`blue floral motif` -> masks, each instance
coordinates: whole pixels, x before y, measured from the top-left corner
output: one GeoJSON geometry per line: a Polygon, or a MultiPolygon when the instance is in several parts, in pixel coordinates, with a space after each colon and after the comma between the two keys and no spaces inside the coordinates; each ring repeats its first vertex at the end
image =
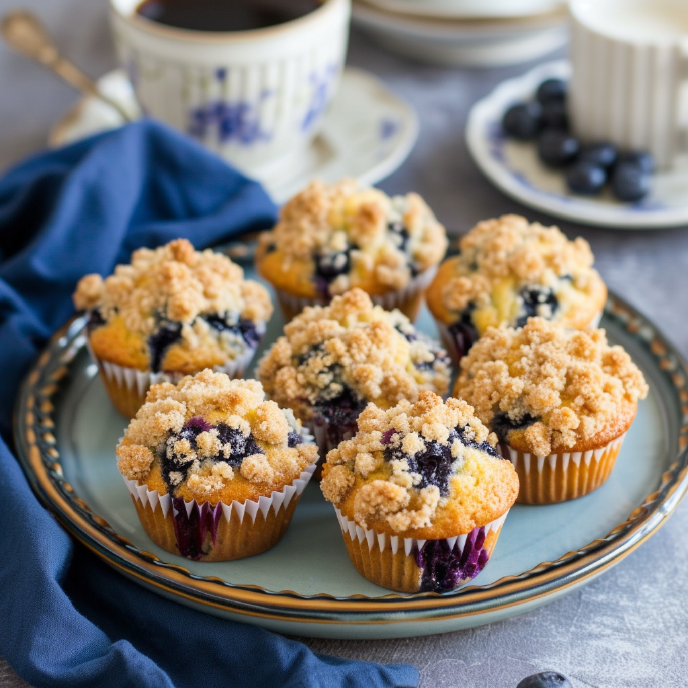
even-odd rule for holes
{"type": "Polygon", "coordinates": [[[379,130],[379,135],[382,142],[387,142],[397,134],[400,128],[400,121],[385,118],[380,121],[379,130]]]}
{"type": "Polygon", "coordinates": [[[244,102],[233,103],[222,101],[216,101],[199,106],[191,110],[188,133],[196,138],[205,139],[211,130],[216,129],[217,138],[220,143],[235,141],[244,145],[250,145],[259,140],[266,140],[271,137],[261,129],[259,113],[254,105],[244,102]]]}
{"type": "Polygon", "coordinates": [[[312,85],[312,89],[311,98],[305,115],[301,124],[301,130],[304,132],[310,129],[317,121],[324,112],[328,103],[331,85],[338,72],[336,65],[329,65],[325,70],[323,74],[319,76],[316,72],[311,73],[309,78],[312,85]]]}

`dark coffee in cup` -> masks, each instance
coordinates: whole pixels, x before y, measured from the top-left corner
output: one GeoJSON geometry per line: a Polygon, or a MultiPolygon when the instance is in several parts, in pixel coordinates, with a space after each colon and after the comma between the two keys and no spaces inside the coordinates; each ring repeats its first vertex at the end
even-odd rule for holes
{"type": "Polygon", "coordinates": [[[322,3],[318,0],[145,0],[137,8],[136,13],[149,20],[177,28],[198,31],[220,32],[243,31],[265,28],[285,23],[303,16],[318,8],[322,3]]]}

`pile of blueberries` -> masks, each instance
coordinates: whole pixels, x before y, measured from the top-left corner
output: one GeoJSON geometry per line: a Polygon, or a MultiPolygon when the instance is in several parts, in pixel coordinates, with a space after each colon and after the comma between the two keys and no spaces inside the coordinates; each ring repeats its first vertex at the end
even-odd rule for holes
{"type": "Polygon", "coordinates": [[[651,153],[635,151],[620,151],[613,145],[605,142],[583,145],[569,130],[569,121],[566,107],[567,83],[560,79],[547,79],[538,86],[535,101],[515,103],[504,114],[502,124],[507,135],[521,141],[536,141],[539,158],[550,168],[565,169],[567,185],[572,192],[583,195],[596,195],[609,181],[613,192],[618,199],[625,202],[635,202],[646,196],[650,191],[655,164],[651,153]]]}

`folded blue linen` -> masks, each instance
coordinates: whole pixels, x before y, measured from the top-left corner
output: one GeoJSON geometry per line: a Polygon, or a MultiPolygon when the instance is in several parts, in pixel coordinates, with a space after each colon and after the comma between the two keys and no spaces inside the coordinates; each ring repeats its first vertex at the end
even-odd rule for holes
{"type": "Polygon", "coordinates": [[[251,181],[190,140],[157,123],[144,121],[30,159],[0,178],[0,356],[2,375],[0,402],[0,496],[3,501],[3,524],[0,528],[0,653],[19,675],[37,688],[100,688],[217,687],[402,688],[417,686],[418,674],[414,667],[357,662],[315,654],[302,644],[253,626],[218,619],[168,601],[120,576],[68,536],[34,496],[11,449],[12,406],[20,381],[49,336],[73,314],[71,295],[79,278],[90,271],[108,275],[117,262],[127,262],[132,251],[142,246],[153,247],[182,236],[201,248],[243,232],[272,226],[276,209],[260,185],[251,181]]]}

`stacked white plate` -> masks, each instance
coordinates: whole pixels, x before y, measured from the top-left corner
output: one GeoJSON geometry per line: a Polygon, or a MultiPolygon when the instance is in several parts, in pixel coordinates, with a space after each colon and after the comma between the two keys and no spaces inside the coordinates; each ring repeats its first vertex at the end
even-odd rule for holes
{"type": "Polygon", "coordinates": [[[543,56],[562,46],[568,40],[566,4],[560,0],[353,0],[353,21],[369,33],[380,44],[391,51],[425,62],[438,64],[483,67],[501,66],[523,62],[543,56]]]}

